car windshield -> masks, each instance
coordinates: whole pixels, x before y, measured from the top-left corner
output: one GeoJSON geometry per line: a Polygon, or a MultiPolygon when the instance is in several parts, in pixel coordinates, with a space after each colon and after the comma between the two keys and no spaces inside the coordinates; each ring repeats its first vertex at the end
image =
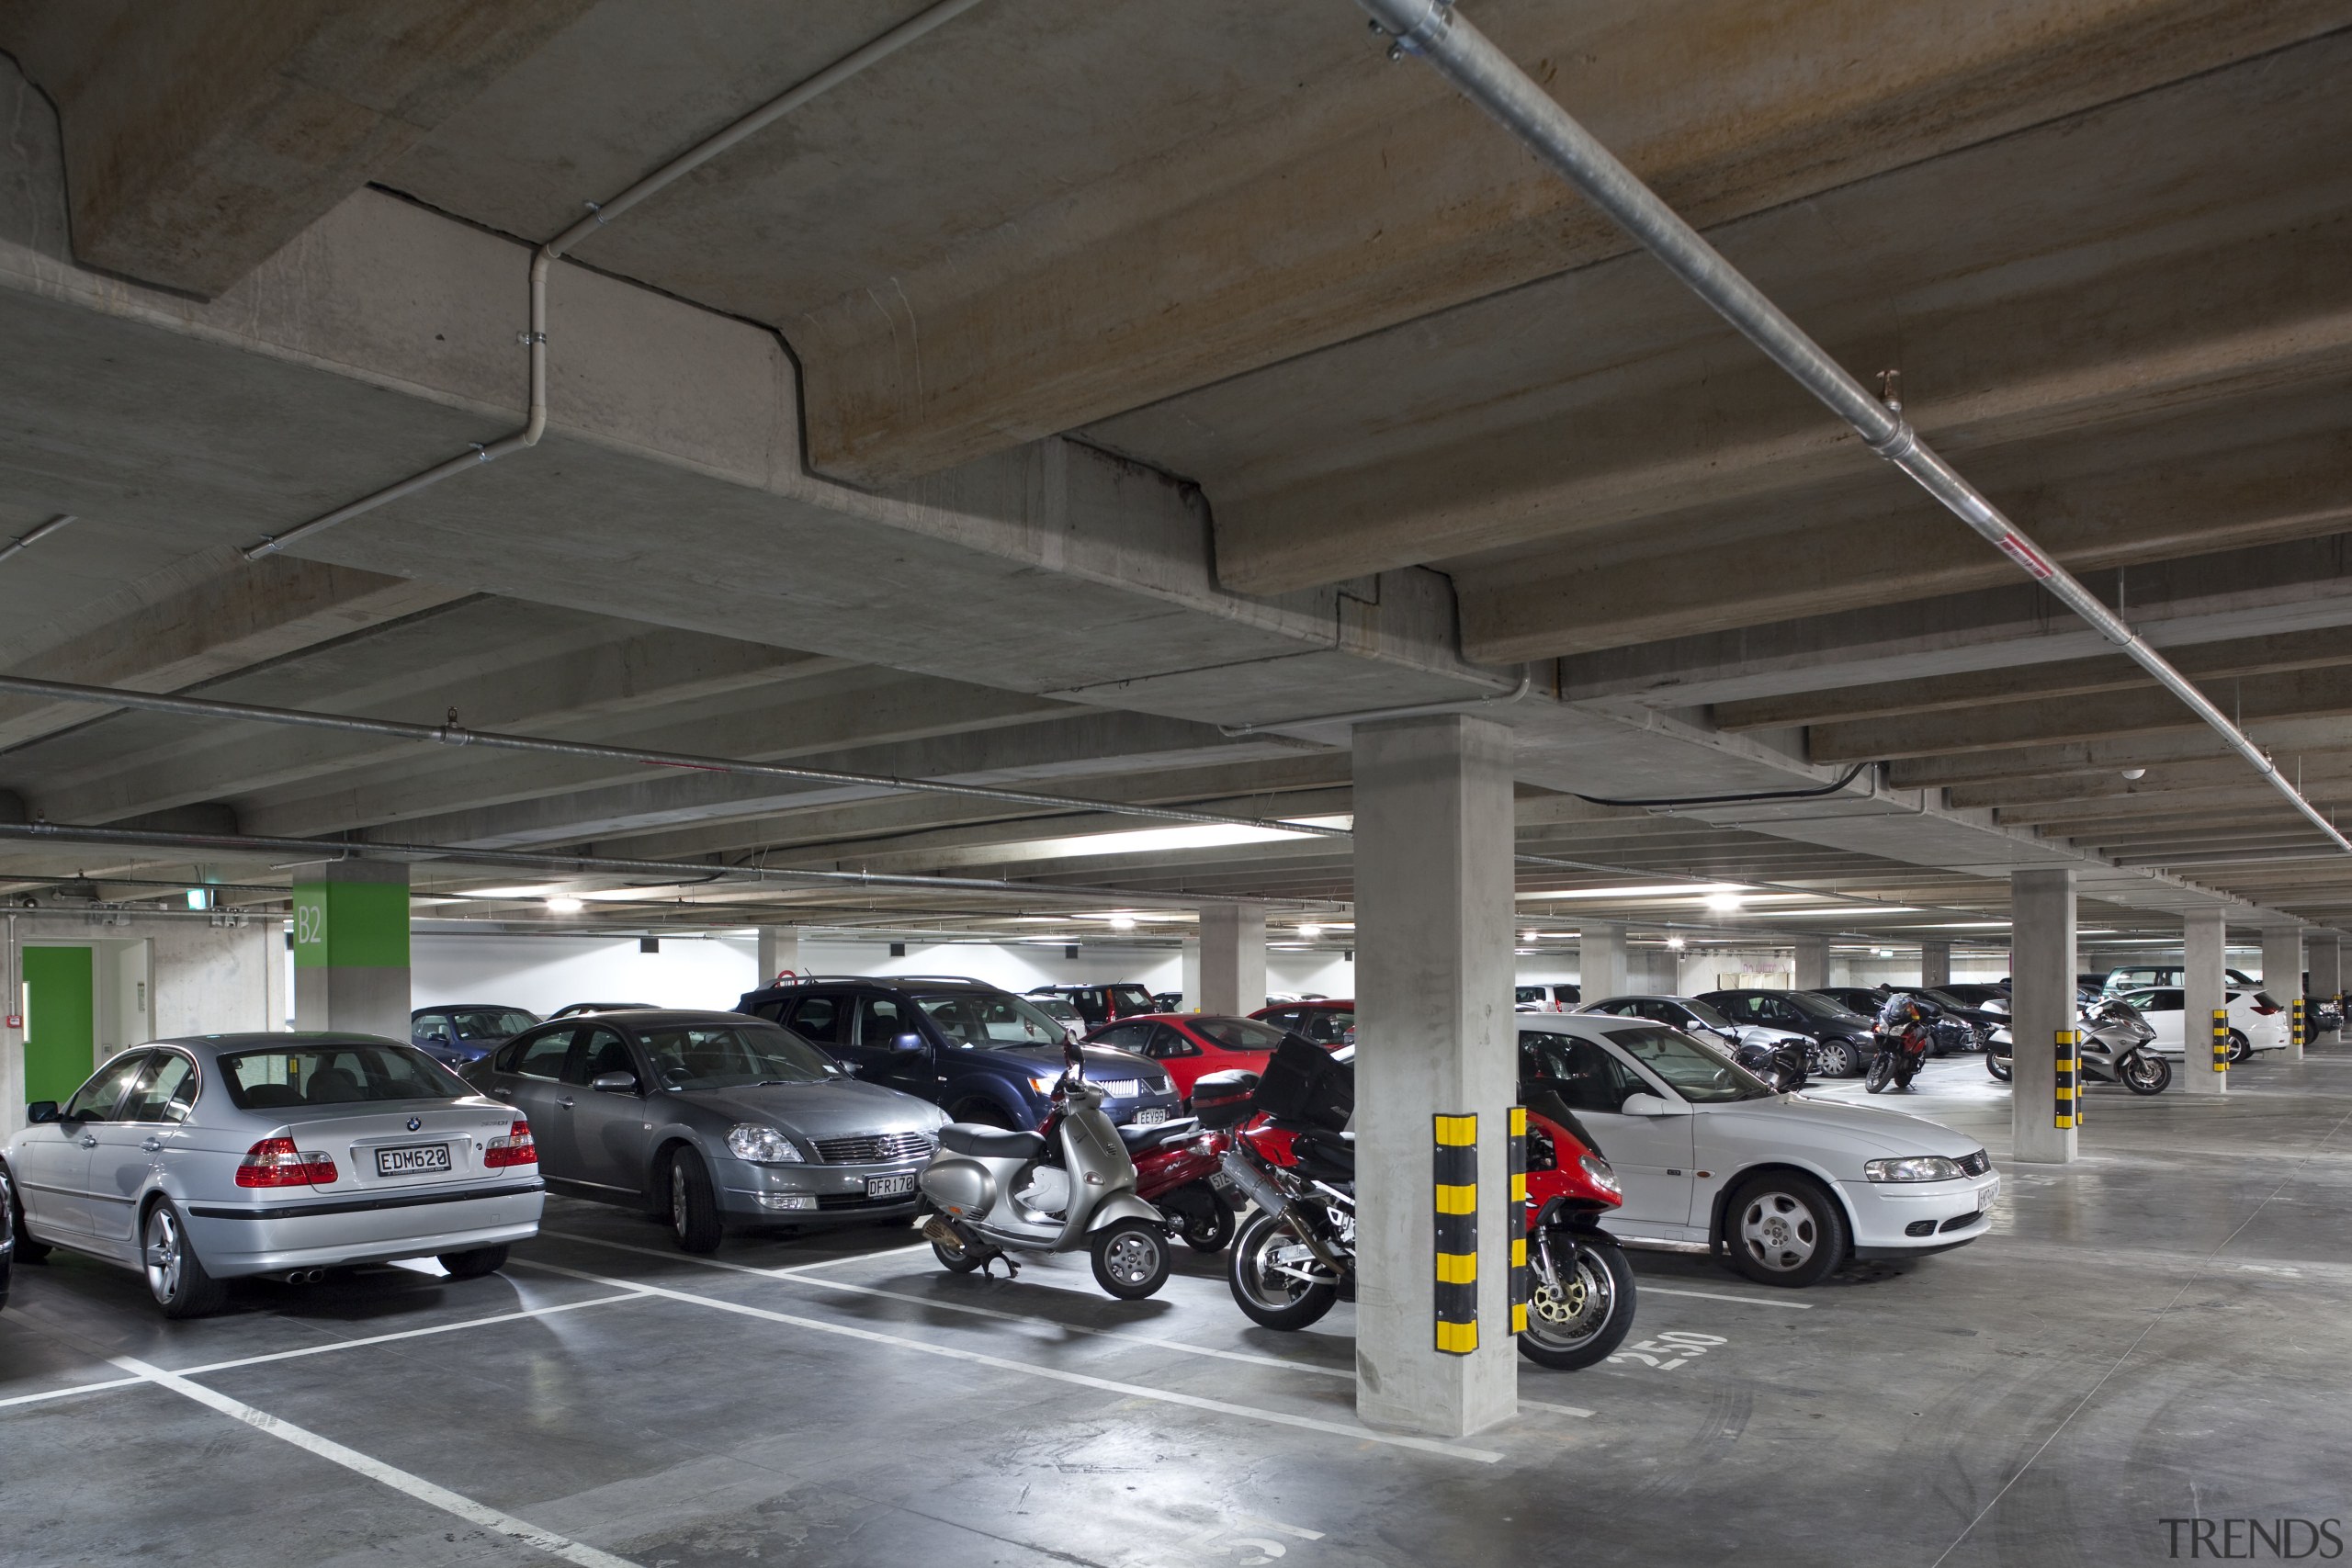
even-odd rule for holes
{"type": "Polygon", "coordinates": [[[1654,1026],[1605,1030],[1606,1037],[1670,1086],[1686,1100],[1697,1103],[1726,1102],[1771,1097],[1776,1091],[1697,1039],[1675,1030],[1654,1026]]]}
{"type": "Polygon", "coordinates": [[[451,1010],[447,1016],[460,1040],[495,1041],[508,1038],[534,1026],[541,1021],[529,1013],[516,1010],[496,1009],[451,1010]]]}
{"type": "Polygon", "coordinates": [[[1272,1051],[1283,1038],[1283,1032],[1258,1021],[1228,1017],[1196,1018],[1186,1021],[1193,1032],[1228,1050],[1250,1052],[1272,1051]]]}
{"type": "Polygon", "coordinates": [[[390,1044],[347,1043],[302,1046],[224,1054],[217,1059],[221,1077],[232,1102],[241,1110],[264,1110],[370,1101],[460,1099],[476,1092],[437,1063],[413,1048],[390,1044]]]}
{"type": "Polygon", "coordinates": [[[963,992],[915,996],[913,999],[949,1039],[964,1048],[1001,1045],[1057,1045],[1066,1041],[1069,1034],[1062,1025],[1030,1001],[1007,993],[963,992]]]}
{"type": "Polygon", "coordinates": [[[1799,1010],[1815,1019],[1840,1019],[1849,1015],[1850,1010],[1830,998],[1809,992],[1792,990],[1783,993],[1785,999],[1799,1010]]]}
{"type": "Polygon", "coordinates": [[[1679,1005],[1686,1009],[1694,1019],[1706,1027],[1727,1030],[1733,1027],[1724,1016],[1711,1005],[1703,1001],[1691,999],[1682,1001],[1679,1005]]]}
{"type": "Polygon", "coordinates": [[[644,1032],[640,1037],[652,1062],[657,1079],[667,1089],[687,1090],[737,1088],[766,1083],[806,1084],[824,1082],[837,1075],[839,1068],[823,1052],[784,1029],[718,1025],[658,1028],[644,1032]]]}

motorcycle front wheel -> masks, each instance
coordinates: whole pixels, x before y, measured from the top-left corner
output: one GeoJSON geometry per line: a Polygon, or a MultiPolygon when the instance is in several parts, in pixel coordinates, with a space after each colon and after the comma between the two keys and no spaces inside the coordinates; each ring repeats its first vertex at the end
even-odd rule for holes
{"type": "Polygon", "coordinates": [[[1872,1060],[1865,1082],[1866,1090],[1872,1095],[1882,1093],[1894,1082],[1895,1071],[1892,1055],[1882,1052],[1872,1060]]]}
{"type": "Polygon", "coordinates": [[[1616,1349],[1630,1330],[1636,1306],[1635,1280],[1621,1247],[1611,1239],[1598,1234],[1555,1231],[1552,1245],[1560,1277],[1549,1284],[1537,1278],[1529,1304],[1526,1331],[1519,1337],[1519,1349],[1524,1358],[1551,1370],[1574,1371],[1597,1363],[1616,1349]]]}
{"type": "Polygon", "coordinates": [[[2132,1092],[2143,1095],[2154,1095],[2161,1092],[2170,1085],[2172,1071],[2168,1060],[2155,1053],[2143,1052],[2132,1056],[2121,1068],[2120,1078],[2125,1087],[2132,1092]]]}
{"type": "Polygon", "coordinates": [[[1996,1080],[2008,1082],[2012,1080],[2012,1065],[2010,1056],[2000,1055],[1988,1048],[1986,1062],[1988,1073],[1996,1080]]]}
{"type": "Polygon", "coordinates": [[[1336,1284],[1307,1281],[1279,1269],[1316,1265],[1297,1233],[1295,1221],[1259,1211],[1244,1223],[1233,1246],[1228,1265],[1228,1285],[1238,1308],[1253,1321],[1265,1327],[1286,1331],[1303,1329],[1327,1314],[1338,1299],[1336,1284]]]}

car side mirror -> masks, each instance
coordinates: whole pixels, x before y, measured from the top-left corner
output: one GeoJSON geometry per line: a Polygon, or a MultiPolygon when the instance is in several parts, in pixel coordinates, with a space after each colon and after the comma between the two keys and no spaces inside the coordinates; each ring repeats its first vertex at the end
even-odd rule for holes
{"type": "Polygon", "coordinates": [[[60,1121],[58,1102],[52,1100],[42,1100],[30,1103],[28,1108],[28,1122],[33,1124],[51,1123],[60,1121]]]}
{"type": "Polygon", "coordinates": [[[639,1081],[634,1073],[627,1071],[613,1071],[597,1075],[591,1080],[590,1089],[599,1093],[636,1095],[639,1092],[639,1081]]]}
{"type": "Polygon", "coordinates": [[[1627,1096],[1621,1107],[1621,1113],[1631,1116],[1652,1117],[1667,1116],[1686,1112],[1687,1107],[1668,1100],[1656,1094],[1645,1091],[1638,1091],[1627,1096]]]}
{"type": "Polygon", "coordinates": [[[890,1042],[890,1049],[895,1052],[904,1053],[920,1052],[925,1049],[925,1042],[920,1033],[909,1032],[896,1035],[890,1042]]]}

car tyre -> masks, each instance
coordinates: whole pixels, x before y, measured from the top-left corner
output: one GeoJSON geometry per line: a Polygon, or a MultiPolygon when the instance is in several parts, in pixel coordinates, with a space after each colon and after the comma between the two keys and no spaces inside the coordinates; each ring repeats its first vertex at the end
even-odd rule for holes
{"type": "Polygon", "coordinates": [[[207,1272],[188,1238],[184,1220],[170,1199],[154,1201],[141,1225],[141,1260],[152,1294],[166,1319],[198,1318],[218,1311],[225,1299],[225,1286],[207,1272]]]}
{"type": "Polygon", "coordinates": [[[1819,1282],[1845,1261],[1849,1239],[1848,1224],[1837,1201],[1817,1180],[1799,1173],[1775,1171],[1747,1179],[1736,1190],[1724,1213],[1721,1236],[1739,1271],[1758,1283],[1798,1289],[1819,1282]]]}
{"type": "Polygon", "coordinates": [[[1860,1070],[1860,1056],[1851,1044],[1844,1041],[1832,1040],[1816,1043],[1814,1076],[1824,1077],[1847,1077],[1857,1076],[1860,1070]]]}
{"type": "Polygon", "coordinates": [[[508,1260],[509,1249],[504,1244],[439,1255],[436,1259],[452,1280],[469,1280],[484,1277],[503,1268],[508,1260]]]}
{"type": "Polygon", "coordinates": [[[690,1147],[680,1146],[672,1153],[665,1174],[669,1195],[668,1218],[673,1235],[683,1251],[705,1255],[717,1249],[724,1234],[714,1186],[700,1155],[690,1147]]]}
{"type": "Polygon", "coordinates": [[[1110,1294],[1123,1300],[1143,1300],[1156,1293],[1169,1279],[1171,1264],[1167,1236],[1158,1225],[1132,1217],[1117,1221],[1093,1233],[1089,1242],[1093,1273],[1100,1286],[1110,1294]]]}
{"type": "Polygon", "coordinates": [[[16,1259],[29,1263],[40,1263],[48,1258],[51,1249],[49,1245],[34,1239],[26,1229],[23,1207],[13,1182],[13,1179],[5,1167],[0,1167],[0,1201],[9,1204],[11,1227],[15,1240],[14,1254],[16,1259]]]}
{"type": "Polygon", "coordinates": [[[2248,1061],[2253,1054],[2249,1040],[2245,1034],[2235,1030],[2229,1032],[2225,1060],[2233,1065],[2248,1061]]]}
{"type": "Polygon", "coordinates": [[[1629,1331],[1636,1313],[1635,1278],[1621,1247],[1605,1235],[1555,1231],[1555,1247],[1567,1255],[1558,1260],[1568,1276],[1558,1293],[1539,1284],[1528,1306],[1528,1330],[1518,1337],[1520,1352],[1525,1358],[1550,1370],[1574,1371],[1597,1363],[1614,1351],[1629,1331]]]}
{"type": "Polygon", "coordinates": [[[1260,1210],[1242,1224],[1228,1258],[1227,1282],[1237,1304],[1245,1314],[1263,1327],[1287,1331],[1304,1329],[1326,1315],[1338,1300],[1337,1285],[1284,1280],[1268,1276],[1266,1257],[1295,1235],[1292,1225],[1282,1218],[1260,1210]]]}

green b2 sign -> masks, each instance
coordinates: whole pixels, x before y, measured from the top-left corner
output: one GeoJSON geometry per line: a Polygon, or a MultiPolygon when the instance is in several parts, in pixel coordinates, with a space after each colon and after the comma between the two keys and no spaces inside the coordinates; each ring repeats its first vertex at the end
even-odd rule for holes
{"type": "Polygon", "coordinates": [[[410,963],[409,889],[404,882],[340,882],[298,884],[293,890],[294,955],[297,968],[407,968],[410,963]]]}

